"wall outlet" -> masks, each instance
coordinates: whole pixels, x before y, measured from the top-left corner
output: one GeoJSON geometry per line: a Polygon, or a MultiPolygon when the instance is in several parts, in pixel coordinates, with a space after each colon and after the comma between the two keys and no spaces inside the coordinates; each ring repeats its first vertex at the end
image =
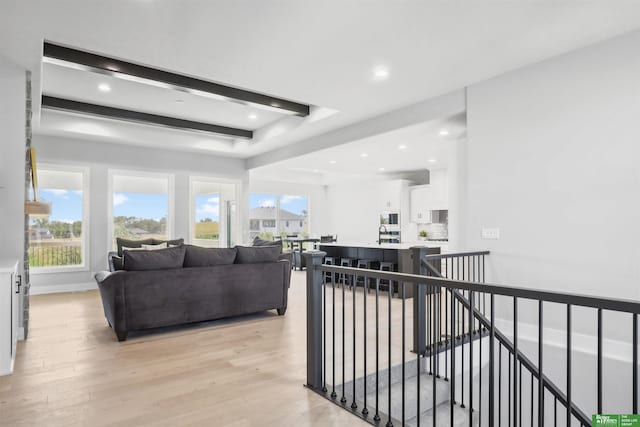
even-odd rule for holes
{"type": "Polygon", "coordinates": [[[500,238],[500,232],[499,228],[483,228],[482,231],[482,239],[486,239],[497,240],[500,238]]]}

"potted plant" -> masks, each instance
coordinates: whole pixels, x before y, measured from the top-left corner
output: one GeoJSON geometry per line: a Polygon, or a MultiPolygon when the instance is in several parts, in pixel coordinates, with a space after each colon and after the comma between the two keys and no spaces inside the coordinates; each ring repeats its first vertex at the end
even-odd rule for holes
{"type": "Polygon", "coordinates": [[[425,230],[421,230],[419,233],[419,240],[424,241],[428,240],[427,239],[427,232],[425,230]]]}

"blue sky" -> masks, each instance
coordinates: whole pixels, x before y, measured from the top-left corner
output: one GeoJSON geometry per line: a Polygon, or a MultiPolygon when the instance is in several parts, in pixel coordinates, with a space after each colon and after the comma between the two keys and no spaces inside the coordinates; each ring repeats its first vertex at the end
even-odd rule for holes
{"type": "MultiPolygon", "coordinates": [[[[280,198],[280,208],[296,214],[302,214],[303,209],[308,211],[308,201],[306,196],[286,195],[282,195],[280,198]]],[[[250,209],[252,209],[260,206],[265,207],[275,207],[278,196],[273,194],[251,193],[249,197],[250,201],[250,209]]]]}
{"type": "Polygon", "coordinates": [[[168,196],[164,194],[128,193],[119,192],[113,194],[113,216],[128,216],[158,220],[167,216],[168,210],[168,196]]]}
{"type": "Polygon", "coordinates": [[[215,194],[202,194],[196,195],[195,199],[196,207],[196,223],[205,218],[210,218],[215,221],[219,221],[220,203],[220,199],[219,194],[213,193],[215,194]]]}
{"type": "Polygon", "coordinates": [[[82,191],[55,189],[49,189],[39,188],[39,194],[41,199],[52,203],[52,211],[49,220],[50,222],[55,221],[68,222],[66,223],[82,220],[82,191]]]}

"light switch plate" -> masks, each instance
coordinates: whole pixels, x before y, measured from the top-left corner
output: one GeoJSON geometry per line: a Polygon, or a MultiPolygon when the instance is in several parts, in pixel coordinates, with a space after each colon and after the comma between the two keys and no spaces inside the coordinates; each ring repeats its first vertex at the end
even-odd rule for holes
{"type": "Polygon", "coordinates": [[[483,228],[482,231],[482,239],[486,239],[497,240],[500,238],[500,232],[499,228],[483,228]]]}

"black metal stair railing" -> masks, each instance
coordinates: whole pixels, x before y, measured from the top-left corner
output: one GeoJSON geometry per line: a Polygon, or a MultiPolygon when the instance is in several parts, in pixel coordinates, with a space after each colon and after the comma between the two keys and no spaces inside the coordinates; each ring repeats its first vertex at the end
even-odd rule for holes
{"type": "Polygon", "coordinates": [[[413,261],[422,274],[408,274],[323,265],[324,252],[307,252],[307,387],[373,425],[398,426],[446,425],[495,426],[591,425],[591,420],[577,404],[572,392],[573,321],[572,308],[577,307],[593,311],[597,319],[597,369],[594,389],[581,391],[594,393],[597,402],[589,413],[602,413],[615,402],[605,401],[605,387],[621,387],[616,378],[607,377],[609,383],[605,384],[603,357],[603,331],[606,312],[624,313],[629,318],[632,335],[630,405],[628,413],[638,413],[638,343],[637,316],[640,312],[640,302],[485,284],[485,252],[471,252],[420,257],[416,250],[413,261]],[[564,385],[554,383],[543,366],[545,347],[544,307],[549,304],[563,305],[566,313],[566,360],[564,385]],[[519,333],[519,308],[524,300],[536,301],[538,322],[537,361],[523,353],[519,333]],[[510,337],[496,326],[496,296],[511,300],[513,329],[510,337]]]}

